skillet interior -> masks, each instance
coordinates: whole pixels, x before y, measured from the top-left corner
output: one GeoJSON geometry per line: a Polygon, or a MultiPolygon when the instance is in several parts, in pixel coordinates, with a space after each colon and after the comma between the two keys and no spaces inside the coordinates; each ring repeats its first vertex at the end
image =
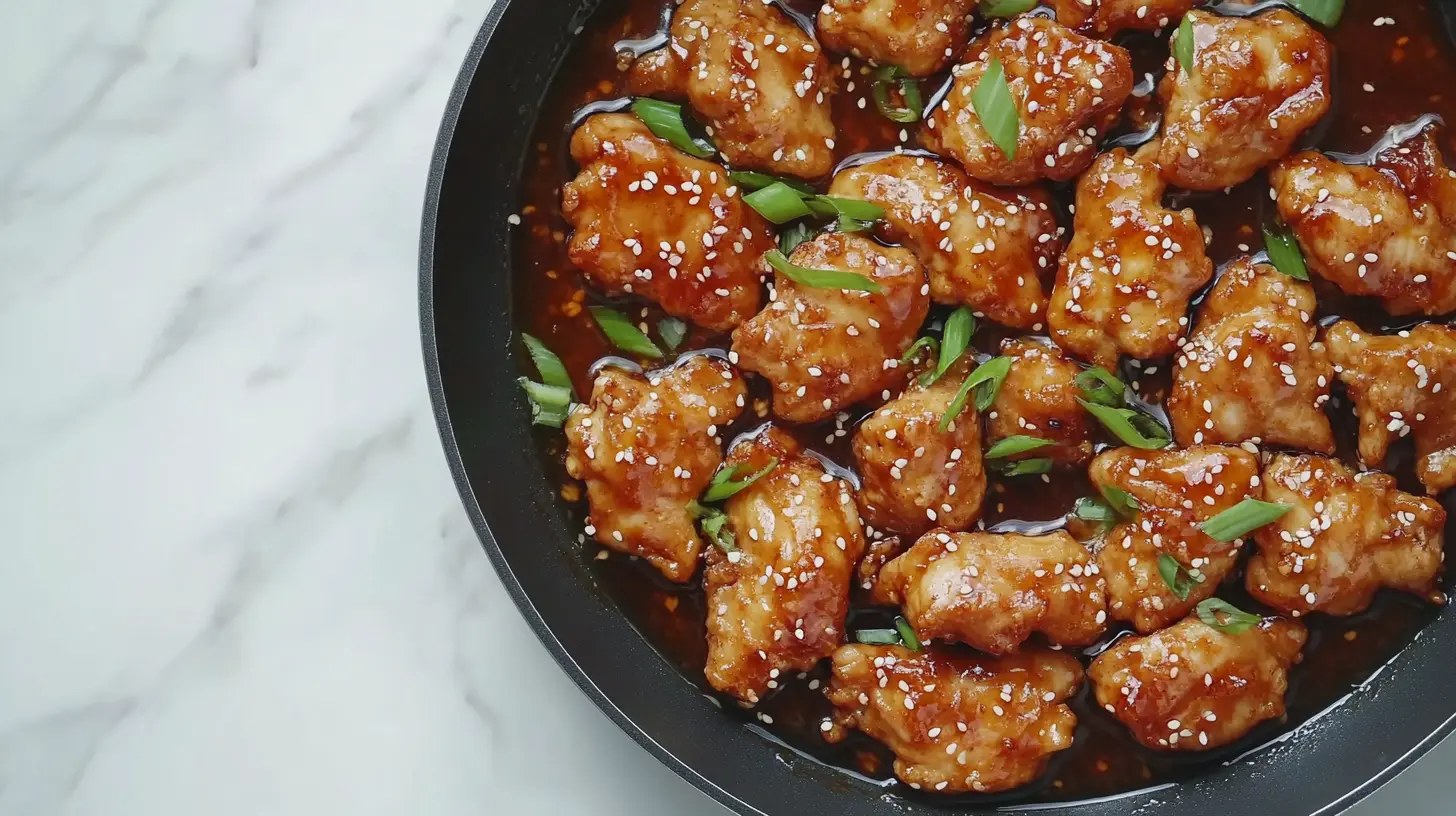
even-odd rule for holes
{"type": "MultiPolygon", "coordinates": [[[[693,784],[743,813],[786,814],[837,812],[853,816],[885,812],[885,789],[818,764],[730,720],[653,649],[596,585],[580,560],[573,529],[539,459],[528,412],[515,383],[521,364],[512,342],[510,229],[507,219],[519,202],[518,186],[539,107],[573,35],[595,5],[591,0],[502,0],[482,29],[451,98],[432,168],[426,204],[421,257],[421,316],[426,362],[437,419],[456,483],[488,554],[523,614],[568,673],[622,728],[693,784]]],[[[1269,749],[1177,787],[1078,806],[1080,816],[1110,816],[1154,801],[1181,814],[1274,813],[1329,814],[1349,805],[1394,775],[1456,726],[1456,700],[1443,692],[1443,681],[1456,670],[1453,623],[1443,614],[1365,688],[1269,749]]],[[[904,814],[946,812],[950,807],[892,797],[904,814]]],[[[997,812],[1028,813],[1031,807],[997,812]]]]}

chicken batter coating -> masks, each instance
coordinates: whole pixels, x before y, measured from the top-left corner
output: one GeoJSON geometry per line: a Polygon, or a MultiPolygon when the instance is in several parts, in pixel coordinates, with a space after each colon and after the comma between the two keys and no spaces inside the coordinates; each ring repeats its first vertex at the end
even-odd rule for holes
{"type": "Polygon", "coordinates": [[[1341,164],[1318,152],[1301,152],[1282,161],[1269,174],[1280,214],[1298,239],[1309,268],[1350,295],[1380,297],[1387,311],[1396,315],[1418,314],[1437,315],[1456,311],[1456,175],[1446,167],[1431,129],[1378,153],[1372,166],[1341,164]]]}
{"type": "Polygon", "coordinates": [[[702,544],[690,506],[708,485],[723,458],[716,428],[730,423],[741,413],[746,391],[741,377],[722,360],[695,354],[670,367],[642,374],[607,367],[596,377],[590,402],[576,407],[564,423],[568,445],[565,463],[569,476],[585,481],[590,505],[587,533],[610,549],[645,559],[672,581],[686,582],[696,571],[702,544]]]}
{"type": "Polygon", "coordinates": [[[997,189],[974,181],[953,165],[923,156],[895,154],[843,170],[836,175],[829,194],[872,201],[886,212],[878,226],[880,237],[911,249],[926,268],[934,301],[954,305],[963,304],[999,323],[1016,328],[1039,330],[1046,311],[1046,296],[1039,275],[1053,267],[1061,248],[1057,223],[1044,192],[1030,187],[1020,190],[997,189]]]}
{"type": "Polygon", "coordinates": [[[1276,521],[1255,531],[1258,550],[1247,566],[1246,585],[1251,595],[1272,608],[1297,616],[1313,611],[1334,615],[1350,615],[1367,609],[1377,589],[1390,587],[1422,596],[1435,603],[1445,603],[1437,581],[1442,570],[1445,511],[1435,500],[1400,492],[1392,476],[1374,472],[1357,474],[1337,460],[1316,456],[1279,454],[1266,467],[1263,478],[1263,500],[1289,505],[1292,509],[1276,521]]]}
{"type": "Polygon", "coordinates": [[[934,639],[963,642],[989,654],[1012,654],[1034,631],[1044,634],[1052,643],[1063,646],[1085,646],[1096,642],[1107,627],[1105,585],[1089,552],[1062,530],[1043,536],[955,533],[942,529],[925,534],[905,553],[881,569],[872,597],[874,603],[900,606],[922,642],[934,639]]]}
{"type": "Polygon", "coordinates": [[[1332,454],[1335,444],[1330,422],[1323,409],[1335,373],[1324,345],[1316,341],[1314,289],[1308,284],[1284,275],[1268,264],[1256,264],[1246,257],[1237,259],[1226,268],[1202,306],[1195,331],[1181,349],[1176,361],[1174,383],[1166,405],[1179,444],[1262,442],[1332,454]]]}
{"type": "Polygon", "coordinates": [[[885,743],[895,753],[895,775],[913,788],[949,793],[1003,791],[1028,783],[1041,774],[1053,753],[1071,747],[1077,718],[1064,701],[1074,694],[1082,681],[1082,667],[1072,655],[1035,648],[1002,658],[974,656],[937,646],[918,653],[899,646],[845,645],[833,655],[833,677],[825,695],[837,707],[831,729],[824,734],[827,741],[838,742],[846,736],[846,728],[855,728],[885,743]]]}
{"type": "Polygon", "coordinates": [[[804,286],[779,273],[775,276],[774,295],[765,309],[733,331],[733,349],[742,368],[762,374],[773,384],[774,414],[797,424],[819,421],[904,379],[897,362],[912,343],[929,309],[922,266],[908,250],[883,246],[856,234],[824,233],[796,248],[789,260],[800,267],[852,272],[877,282],[882,292],[874,293],[804,286]]]}
{"type": "Polygon", "coordinates": [[[1055,10],[1057,22],[1086,35],[1107,39],[1124,30],[1155,31],[1177,24],[1188,10],[1201,4],[1204,0],[1051,0],[1047,3],[1055,10]]]}
{"type": "Polygon", "coordinates": [[[1138,504],[1132,519],[1113,526],[1096,545],[1097,565],[1107,585],[1111,617],[1132,623],[1140,633],[1153,632],[1185,616],[1201,601],[1215,594],[1219,582],[1235,567],[1243,541],[1220,542],[1203,533],[1198,525],[1257,492],[1259,473],[1257,456],[1240,448],[1208,445],[1178,450],[1146,451],[1124,447],[1104,452],[1092,461],[1088,475],[1103,493],[1109,485],[1127,492],[1138,504]],[[1173,559],[1189,589],[1182,600],[1161,574],[1164,557],[1173,559]]]}
{"type": "Polygon", "coordinates": [[[755,169],[807,178],[821,177],[832,169],[835,130],[830,113],[829,96],[834,92],[829,67],[821,48],[776,6],[763,0],[688,0],[677,9],[671,25],[669,45],[634,62],[628,80],[634,94],[686,98],[696,112],[705,117],[718,150],[735,169],[755,169]]]}
{"type": "Polygon", "coordinates": [[[851,580],[865,543],[850,484],[828,475],[820,461],[804,453],[790,435],[771,426],[730,451],[726,466],[740,465],[740,474],[755,474],[778,458],[775,469],[726,501],[725,510],[738,550],[726,553],[713,546],[708,549],[705,579],[708,654],[705,674],[711,686],[749,704],[757,703],[787,673],[809,670],[843,641],[851,580]]]}
{"type": "Polygon", "coordinates": [[[953,86],[922,127],[920,140],[935,152],[953,157],[975,178],[994,184],[1015,185],[1045,179],[1060,181],[1074,178],[1090,165],[1096,154],[1096,144],[1116,121],[1134,83],[1130,54],[1119,46],[1081,36],[1050,19],[1038,16],[1020,16],[997,28],[972,46],[972,59],[953,68],[953,86]],[[1000,62],[1021,123],[1013,158],[1008,158],[984,128],[972,105],[973,93],[993,58],[1000,62]]]}
{"type": "Polygon", "coordinates": [[[568,249],[570,261],[584,272],[588,282],[610,294],[635,293],[657,303],[668,313],[717,331],[729,330],[756,312],[762,299],[758,258],[775,244],[770,224],[732,192],[732,183],[720,166],[688,156],[653,135],[637,117],[627,114],[599,114],[588,119],[571,137],[571,155],[582,167],[580,174],[563,188],[562,214],[575,230],[568,249]]]}
{"type": "Polygon", "coordinates": [[[1191,12],[1194,43],[1191,73],[1175,61],[1158,86],[1165,110],[1159,164],[1165,181],[1190,190],[1217,190],[1244,182],[1267,164],[1286,155],[1301,135],[1322,118],[1330,107],[1331,46],[1319,32],[1296,15],[1284,9],[1249,17],[1227,17],[1200,11],[1191,12]]]}
{"type": "Polygon", "coordinates": [[[1269,617],[1239,633],[1225,633],[1202,622],[1197,616],[1189,616],[1175,625],[1151,635],[1120,640],[1092,662],[1087,673],[1098,703],[1127,727],[1138,741],[1154,750],[1199,751],[1217,748],[1240,739],[1262,721],[1283,717],[1289,667],[1299,662],[1308,631],[1298,622],[1269,617]]]}
{"type": "Polygon", "coordinates": [[[826,0],[818,13],[817,33],[823,45],[832,51],[846,52],[881,65],[897,65],[913,76],[928,76],[939,71],[964,50],[968,42],[973,9],[978,0],[826,0]]]}
{"type": "Polygon", "coordinates": [[[1142,146],[1134,156],[1119,147],[1102,154],[1078,183],[1073,237],[1059,267],[1049,309],[1049,321],[1056,344],[1089,362],[1111,369],[1116,366],[1121,352],[1143,360],[1172,355],[1185,325],[1188,301],[1213,275],[1213,263],[1205,253],[1204,237],[1191,209],[1171,211],[1160,204],[1166,184],[1160,179],[1156,157],[1160,149],[1157,141],[1142,146]]]}
{"type": "Polygon", "coordinates": [[[1375,469],[1382,466],[1391,440],[1413,434],[1418,459],[1416,471],[1428,494],[1435,496],[1456,483],[1456,414],[1452,395],[1456,390],[1456,328],[1428,323],[1387,336],[1364,333],[1354,324],[1344,320],[1327,329],[1325,339],[1339,375],[1356,407],[1360,417],[1359,450],[1362,463],[1375,469]]]}
{"type": "Polygon", "coordinates": [[[1082,369],[1064,356],[1058,347],[1023,338],[1003,341],[1002,355],[1014,361],[987,415],[987,441],[989,446],[1004,438],[1023,435],[1049,440],[1054,444],[1035,449],[1015,458],[1046,457],[1065,464],[1082,465],[1091,460],[1096,421],[1077,402],[1080,392],[1074,380],[1082,369]]]}

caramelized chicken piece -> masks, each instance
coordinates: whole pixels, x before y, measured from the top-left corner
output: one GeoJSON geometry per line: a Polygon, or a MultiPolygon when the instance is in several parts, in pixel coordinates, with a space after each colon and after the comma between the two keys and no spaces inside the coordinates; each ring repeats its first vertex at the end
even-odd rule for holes
{"type": "Polygon", "coordinates": [[[1159,147],[1156,141],[1143,145],[1133,157],[1120,147],[1102,154],[1078,183],[1073,239],[1062,257],[1049,309],[1049,321],[1056,344],[1082,358],[1108,368],[1115,367],[1122,352],[1142,360],[1171,355],[1187,321],[1185,314],[1189,300],[1213,275],[1213,265],[1205,253],[1204,237],[1191,209],[1173,211],[1161,205],[1165,185],[1158,174],[1156,159],[1159,147]]]}
{"type": "Polygon", "coordinates": [[[782,674],[807,670],[832,653],[843,639],[852,576],[865,544],[849,483],[829,477],[820,461],[803,452],[789,434],[772,427],[731,449],[726,464],[745,474],[757,473],[777,458],[775,469],[726,501],[725,511],[739,549],[728,553],[709,547],[705,580],[708,653],[705,674],[711,686],[751,705],[776,686],[782,674]]]}
{"type": "Polygon", "coordinates": [[[728,194],[731,183],[721,167],[686,155],[652,134],[637,117],[626,114],[599,114],[588,119],[572,136],[571,155],[582,167],[580,174],[563,188],[562,215],[575,228],[568,250],[570,260],[583,271],[589,283],[611,294],[635,293],[659,304],[665,311],[716,331],[729,330],[756,312],[762,299],[758,258],[775,244],[771,226],[737,196],[728,194]]]}
{"type": "Polygon", "coordinates": [[[867,542],[866,551],[857,568],[857,577],[863,590],[872,590],[879,575],[885,565],[903,553],[910,546],[903,537],[895,535],[886,537],[872,538],[867,542]]]}
{"type": "Polygon", "coordinates": [[[1164,180],[1189,190],[1216,190],[1242,183],[1267,164],[1286,155],[1300,136],[1321,119],[1330,107],[1331,46],[1319,32],[1290,11],[1280,10],[1249,17],[1227,17],[1200,11],[1191,12],[1194,43],[1191,74],[1175,61],[1158,88],[1165,108],[1162,146],[1158,158],[1164,180]]]}
{"type": "Polygon", "coordinates": [[[1438,315],[1456,311],[1456,175],[1446,168],[1430,128],[1420,134],[1378,153],[1372,166],[1342,164],[1317,152],[1303,152],[1283,160],[1271,171],[1270,180],[1280,214],[1298,239],[1310,269],[1349,294],[1379,297],[1389,313],[1438,315]]]}
{"type": "Polygon", "coordinates": [[[1368,467],[1381,468],[1391,439],[1412,434],[1415,441],[1418,476],[1430,495],[1435,495],[1456,484],[1456,413],[1453,409],[1452,393],[1456,390],[1456,328],[1428,323],[1388,336],[1365,334],[1354,324],[1343,320],[1326,331],[1325,340],[1340,377],[1356,407],[1360,419],[1359,450],[1361,461],[1368,467]]]}
{"type": "Polygon", "coordinates": [[[607,367],[595,379],[590,403],[577,406],[566,421],[567,454],[565,464],[570,477],[585,480],[590,507],[587,532],[610,549],[644,558],[672,581],[684,582],[694,574],[702,544],[690,506],[707,487],[723,458],[716,428],[731,423],[741,412],[746,392],[742,379],[722,360],[695,354],[668,368],[640,374],[607,367]]]}
{"type": "Polygon", "coordinates": [[[1076,400],[1081,393],[1074,380],[1082,369],[1063,355],[1055,346],[1024,338],[1003,341],[1002,354],[1014,361],[988,413],[987,420],[988,445],[1015,435],[1031,436],[1052,441],[1052,445],[1035,449],[1015,458],[1044,457],[1067,464],[1082,465],[1092,458],[1095,421],[1076,400]]]}
{"type": "Polygon", "coordinates": [[[1096,154],[1096,144],[1116,121],[1134,83],[1130,55],[1121,47],[1081,36],[1050,19],[1038,16],[1020,16],[997,28],[972,47],[972,60],[953,68],[953,84],[941,104],[932,113],[921,130],[921,141],[934,151],[957,159],[973,177],[995,184],[1014,185],[1045,179],[1060,181],[1074,178],[1090,165],[1096,154]],[[972,105],[973,92],[994,57],[1002,64],[1010,94],[1020,115],[1020,128],[1013,158],[1008,158],[984,128],[972,105]]]}
{"type": "Polygon", "coordinates": [[[1077,718],[1064,701],[1074,694],[1082,681],[1082,667],[1072,655],[1039,649],[999,658],[972,656],[936,646],[918,653],[899,646],[845,645],[833,653],[833,677],[825,695],[837,707],[826,740],[836,743],[846,737],[846,728],[855,728],[885,743],[895,754],[894,774],[913,788],[949,793],[1004,791],[1027,783],[1041,774],[1052,754],[1071,746],[1077,718]]]}
{"type": "Polygon", "coordinates": [[[897,363],[913,341],[930,307],[922,267],[908,250],[886,247],[856,234],[824,233],[796,248],[789,260],[800,267],[851,272],[875,281],[881,288],[880,294],[799,285],[779,272],[775,278],[775,295],[765,309],[733,332],[733,349],[742,368],[762,374],[773,384],[774,414],[797,423],[815,422],[904,380],[897,363]]]}
{"type": "Polygon", "coordinates": [[[1302,623],[1269,617],[1243,631],[1224,633],[1191,615],[1174,625],[1151,635],[1121,639],[1092,662],[1087,673],[1099,704],[1124,724],[1141,743],[1154,750],[1202,751],[1226,745],[1248,734],[1259,722],[1284,716],[1288,669],[1299,660],[1308,635],[1302,623]]]}
{"type": "Polygon", "coordinates": [[[829,194],[871,201],[885,210],[885,218],[879,224],[880,236],[911,249],[927,268],[933,300],[946,304],[965,304],[1000,324],[1023,329],[1040,329],[1047,301],[1038,273],[1054,264],[1061,248],[1056,221],[1044,192],[1030,188],[1019,191],[994,188],[974,182],[956,167],[929,157],[896,154],[840,171],[835,177],[829,194]]]}
{"type": "Polygon", "coordinates": [[[835,131],[828,99],[833,90],[828,62],[815,41],[773,4],[761,0],[688,0],[678,7],[671,24],[669,45],[634,62],[629,75],[629,87],[637,95],[666,95],[685,99],[708,121],[715,144],[731,166],[811,178],[821,176],[832,170],[835,131]]]}
{"type": "Polygon", "coordinates": [[[847,52],[881,65],[897,65],[913,76],[928,76],[939,71],[967,47],[973,10],[978,0],[826,0],[818,13],[817,34],[824,47],[839,52],[847,52]]]}
{"type": "Polygon", "coordinates": [[[935,526],[956,530],[968,529],[979,518],[986,488],[986,478],[981,459],[980,422],[972,399],[944,432],[939,425],[972,367],[969,354],[927,388],[913,381],[901,395],[866,417],[855,432],[851,447],[862,483],[856,499],[867,522],[879,530],[913,538],[935,526]]]}
{"type": "Polygon", "coordinates": [[[1334,435],[1322,407],[1328,401],[1333,369],[1324,345],[1315,341],[1315,292],[1310,285],[1279,273],[1272,265],[1254,263],[1245,256],[1229,264],[1203,304],[1196,329],[1178,354],[1173,386],[1166,405],[1179,444],[1262,442],[1333,453],[1334,435]]]}
{"type": "Polygon", "coordinates": [[[1203,0],[1050,0],[1049,4],[1054,10],[1058,22],[1081,33],[1105,39],[1125,30],[1154,31],[1177,24],[1189,9],[1202,4],[1203,0]]]}
{"type": "Polygon", "coordinates": [[[1107,584],[1110,616],[1133,624],[1143,634],[1157,630],[1188,614],[1198,603],[1214,594],[1220,581],[1235,567],[1243,541],[1219,542],[1203,533],[1198,525],[1255,493],[1259,480],[1257,456],[1239,448],[1208,445],[1178,450],[1146,451],[1123,447],[1102,453],[1090,465],[1089,476],[1103,493],[1109,485],[1128,492],[1138,505],[1132,519],[1113,526],[1096,546],[1097,565],[1107,584]],[[1177,563],[1179,583],[1188,583],[1187,598],[1181,600],[1163,576],[1165,556],[1177,563]]]}
{"type": "Polygon", "coordinates": [[[1437,582],[1443,565],[1443,532],[1447,514],[1438,502],[1399,491],[1393,476],[1372,472],[1357,474],[1337,460],[1316,456],[1279,454],[1266,467],[1263,478],[1263,500],[1288,505],[1292,508],[1276,521],[1255,531],[1258,550],[1247,565],[1246,582],[1249,593],[1268,606],[1296,616],[1312,611],[1346,616],[1366,610],[1378,588],[1389,587],[1420,595],[1435,603],[1445,603],[1437,582]]]}
{"type": "Polygon", "coordinates": [[[1085,646],[1096,642],[1106,628],[1105,585],[1088,551],[1062,530],[1043,536],[955,533],[943,529],[929,532],[881,571],[872,596],[873,603],[900,606],[922,642],[936,639],[963,642],[987,653],[1004,654],[1014,652],[1034,631],[1044,634],[1052,643],[1064,646],[1085,646]]]}

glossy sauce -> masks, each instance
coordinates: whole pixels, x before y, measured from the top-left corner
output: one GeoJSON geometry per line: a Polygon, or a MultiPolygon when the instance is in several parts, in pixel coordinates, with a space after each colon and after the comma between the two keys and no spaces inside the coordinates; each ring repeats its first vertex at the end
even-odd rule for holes
{"type": "MultiPolygon", "coordinates": [[[[576,173],[565,150],[572,124],[588,103],[615,110],[626,80],[616,46],[627,39],[650,44],[664,21],[665,0],[611,0],[604,2],[562,66],[537,124],[534,154],[527,162],[513,282],[517,328],[537,335],[563,359],[580,394],[590,394],[589,367],[613,352],[584,309],[605,299],[588,289],[565,255],[569,228],[559,215],[560,187],[576,173]]],[[[1203,753],[1163,754],[1143,748],[1116,721],[1097,709],[1086,686],[1071,703],[1080,721],[1073,747],[1055,756],[1047,773],[1028,786],[1004,794],[961,797],[979,803],[1066,801],[1114,794],[1185,779],[1239,756],[1318,714],[1362,683],[1399,651],[1438,610],[1411,596],[1385,591],[1367,613],[1347,618],[1312,615],[1303,663],[1291,673],[1285,721],[1265,723],[1233,746],[1203,753]]],[[[1337,29],[1326,33],[1335,47],[1334,103],[1330,114],[1300,145],[1353,154],[1368,150],[1389,128],[1433,113],[1456,126],[1456,59],[1435,6],[1428,0],[1349,4],[1337,29]],[[1376,18],[1394,19],[1394,24],[1374,26],[1376,18]]],[[[923,794],[893,782],[888,749],[859,734],[834,747],[820,739],[819,724],[831,709],[818,687],[827,673],[823,665],[747,712],[707,687],[702,670],[706,653],[703,592],[697,579],[682,587],[668,582],[643,562],[614,553],[581,536],[580,555],[592,578],[661,653],[707,694],[719,698],[725,713],[798,752],[843,770],[894,785],[898,794],[945,803],[956,798],[923,794]]],[[[1213,233],[1208,255],[1219,265],[1262,246],[1258,227],[1273,212],[1264,172],[1243,185],[1218,194],[1173,192],[1170,203],[1195,209],[1200,226],[1213,233]]],[[[987,527],[1055,527],[1079,497],[1093,493],[1084,471],[1002,479],[991,474],[983,516],[987,527]]],[[[854,60],[833,101],[840,161],[864,152],[916,147],[913,128],[885,120],[875,110],[863,64],[854,60]]],[[[1394,321],[1315,278],[1322,324],[1343,316],[1374,330],[1418,322],[1394,321]]],[[[851,464],[847,443],[860,413],[792,430],[805,444],[839,464],[851,464]]],[[[562,433],[544,428],[538,434],[548,471],[557,478],[574,519],[585,517],[583,490],[564,475],[562,433]]],[[[1116,39],[1132,51],[1142,90],[1160,75],[1167,53],[1166,38],[1137,33],[1116,39]]],[[[1123,373],[1149,402],[1160,402],[1170,385],[1171,364],[1166,360],[1124,366],[1123,373]]],[[[1343,458],[1353,463],[1357,423],[1338,383],[1329,406],[1343,458]]],[[[1121,134],[1130,139],[1158,116],[1155,96],[1130,98],[1121,134]]],[[[1395,444],[1387,469],[1399,476],[1402,489],[1422,494],[1414,476],[1410,441],[1395,444]]],[[[750,377],[754,405],[728,436],[748,430],[768,420],[768,391],[761,379],[750,377]]],[[[983,352],[994,353],[1007,331],[981,320],[973,342],[983,352]]],[[[886,625],[887,612],[860,605],[852,615],[851,629],[886,625]]],[[[683,348],[726,347],[728,338],[694,327],[683,348]]],[[[639,300],[616,300],[614,306],[653,324],[663,313],[639,300]]],[[[1242,592],[1242,580],[1230,579],[1219,595],[1246,609],[1260,608],[1242,592]]],[[[1070,228],[1071,184],[1052,187],[1061,202],[1060,221],[1070,228]]],[[[794,0],[787,4],[811,19],[818,1],[794,0]]],[[[1453,143],[1447,130],[1440,135],[1449,155],[1453,143]]],[[[928,96],[940,83],[933,78],[923,84],[928,96]]],[[[932,311],[932,326],[946,313],[939,307],[932,311]]],[[[1113,630],[1108,642],[1127,632],[1113,630]]]]}

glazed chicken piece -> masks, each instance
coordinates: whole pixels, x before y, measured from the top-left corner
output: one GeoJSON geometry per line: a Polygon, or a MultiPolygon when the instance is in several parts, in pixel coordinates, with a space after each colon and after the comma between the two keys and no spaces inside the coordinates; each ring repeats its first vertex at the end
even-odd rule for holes
{"type": "Polygon", "coordinates": [[[974,656],[937,646],[918,653],[899,646],[845,645],[833,654],[833,676],[825,695],[837,707],[825,740],[836,743],[845,737],[847,728],[855,728],[886,744],[895,753],[894,774],[913,788],[947,793],[1004,791],[1028,783],[1041,774],[1052,754],[1071,746],[1077,719],[1064,701],[1074,694],[1082,681],[1082,667],[1072,655],[1040,649],[1027,649],[1018,654],[999,658],[974,656]]]}
{"type": "Polygon", "coordinates": [[[738,549],[727,553],[709,546],[705,579],[708,654],[705,674],[711,686],[748,704],[757,703],[787,673],[805,671],[833,652],[843,639],[851,579],[865,543],[849,483],[829,477],[820,461],[803,452],[791,436],[773,426],[730,450],[726,466],[740,465],[740,474],[755,474],[777,459],[775,469],[726,501],[725,512],[738,549]]]}
{"type": "Polygon", "coordinates": [[[1356,407],[1360,419],[1359,450],[1362,463],[1375,469],[1382,466],[1391,439],[1413,434],[1416,451],[1418,475],[1428,494],[1435,496],[1456,483],[1456,413],[1453,409],[1452,393],[1456,390],[1456,328],[1428,323],[1387,336],[1366,334],[1349,321],[1340,321],[1326,331],[1325,340],[1339,375],[1356,407]]]}
{"type": "Polygon", "coordinates": [[[1161,205],[1165,185],[1157,173],[1158,142],[1147,143],[1131,156],[1120,147],[1102,154],[1078,183],[1073,238],[1061,261],[1049,308],[1049,322],[1056,344],[1083,359],[1112,370],[1117,364],[1121,352],[1142,360],[1171,355],[1186,324],[1187,301],[1213,276],[1213,264],[1205,253],[1204,237],[1191,209],[1173,211],[1161,205]]]}
{"type": "Polygon", "coordinates": [[[1317,152],[1302,152],[1280,162],[1269,174],[1280,215],[1298,239],[1309,268],[1350,295],[1380,297],[1386,310],[1395,315],[1418,314],[1437,315],[1456,311],[1456,175],[1445,166],[1433,132],[1429,129],[1378,154],[1372,166],[1341,164],[1317,152]]]}
{"type": "Polygon", "coordinates": [[[882,568],[871,598],[873,603],[900,606],[921,641],[960,641],[989,654],[1011,654],[1035,631],[1059,646],[1086,646],[1096,642],[1107,627],[1105,585],[1089,552],[1063,530],[1043,536],[955,533],[941,529],[925,534],[905,553],[882,568]]]}
{"type": "Polygon", "coordinates": [[[1038,16],[1020,16],[997,28],[972,47],[972,59],[953,68],[953,86],[922,127],[921,140],[931,151],[956,158],[973,177],[992,184],[1013,185],[1044,179],[1062,181],[1076,177],[1092,163],[1097,151],[1096,145],[1116,121],[1134,83],[1130,55],[1119,46],[1081,36],[1050,19],[1038,16]],[[1020,118],[1020,130],[1012,159],[992,140],[972,106],[972,97],[992,58],[999,59],[1020,118]]]}
{"type": "Polygon", "coordinates": [[[1173,386],[1166,405],[1179,445],[1252,441],[1333,453],[1335,444],[1329,420],[1323,410],[1334,374],[1325,346],[1316,341],[1315,292],[1309,284],[1284,275],[1268,264],[1256,264],[1246,257],[1237,259],[1227,267],[1202,305],[1196,329],[1181,349],[1176,360],[1173,386]]]}
{"type": "Polygon", "coordinates": [[[807,178],[821,177],[832,169],[835,132],[828,99],[833,90],[829,66],[819,45],[775,5],[758,0],[688,0],[677,9],[670,26],[670,45],[636,60],[629,73],[629,86],[634,94],[686,98],[694,110],[707,120],[714,143],[734,169],[755,169],[807,178]]]}
{"type": "Polygon", "coordinates": [[[595,379],[590,403],[577,406],[564,423],[567,441],[566,470],[572,478],[585,480],[590,509],[586,532],[609,549],[644,558],[672,581],[686,582],[696,571],[702,544],[690,506],[709,484],[723,457],[716,429],[734,421],[743,408],[746,390],[742,379],[722,360],[695,354],[668,368],[640,374],[607,367],[595,379]]]}
{"type": "Polygon", "coordinates": [[[955,166],[927,157],[895,154],[838,172],[829,191],[831,195],[868,200],[884,209],[885,217],[879,223],[880,237],[907,247],[921,260],[929,277],[932,298],[941,304],[964,304],[995,321],[1014,328],[1040,330],[1046,309],[1046,297],[1039,274],[1054,264],[1061,248],[1058,225],[1043,191],[998,189],[972,181],[955,166]]]}
{"type": "Polygon", "coordinates": [[[1087,673],[1098,703],[1127,727],[1138,741],[1154,750],[1203,751],[1226,745],[1245,735],[1261,722],[1283,717],[1289,667],[1299,662],[1308,633],[1302,623],[1269,617],[1243,631],[1226,633],[1206,624],[1196,616],[1189,616],[1175,625],[1151,635],[1121,639],[1092,662],[1087,673]]]}
{"type": "Polygon", "coordinates": [[[965,49],[968,42],[973,9],[978,0],[826,0],[817,16],[817,33],[822,44],[830,50],[851,54],[878,64],[899,66],[913,76],[928,76],[939,71],[965,49]]]}
{"type": "Polygon", "coordinates": [[[1053,8],[1059,23],[1082,34],[1107,39],[1124,30],[1155,31],[1177,24],[1189,9],[1202,4],[1202,0],[1051,0],[1048,4],[1053,8]]]}
{"type": "Polygon", "coordinates": [[[571,154],[583,169],[563,190],[562,215],[575,229],[568,248],[570,261],[582,270],[590,284],[610,294],[635,293],[659,304],[665,311],[716,331],[730,330],[758,310],[761,298],[759,257],[775,244],[771,225],[735,195],[728,194],[732,184],[720,166],[688,156],[653,135],[637,117],[627,114],[599,114],[588,119],[571,137],[571,154]]]}
{"type": "Polygon", "coordinates": [[[1292,12],[1278,10],[1250,17],[1227,17],[1200,11],[1191,12],[1194,44],[1191,74],[1174,58],[1158,89],[1165,108],[1159,164],[1165,181],[1190,190],[1216,190],[1242,183],[1267,164],[1286,155],[1301,135],[1322,118],[1330,106],[1331,46],[1320,33],[1292,12]]]}
{"type": "Polygon", "coordinates": [[[1420,595],[1434,603],[1445,603],[1437,581],[1443,565],[1443,532],[1447,514],[1435,500],[1398,491],[1394,477],[1377,472],[1356,473],[1337,460],[1316,456],[1279,454],[1266,467],[1263,478],[1263,500],[1286,504],[1292,508],[1276,521],[1255,531],[1258,550],[1247,566],[1246,585],[1251,595],[1270,607],[1295,616],[1315,611],[1333,615],[1349,615],[1366,610],[1378,588],[1388,587],[1420,595]]]}
{"type": "Polygon", "coordinates": [[[862,482],[856,498],[866,521],[878,530],[914,538],[935,526],[964,531],[978,520],[987,485],[981,457],[980,425],[973,399],[944,432],[939,425],[974,364],[968,355],[927,388],[913,380],[903,393],[862,420],[850,444],[862,482]]]}
{"type": "Polygon", "coordinates": [[[1109,485],[1127,492],[1138,504],[1132,519],[1113,526],[1095,546],[1098,567],[1107,585],[1110,617],[1132,623],[1140,633],[1153,632],[1185,616],[1201,601],[1215,594],[1219,582],[1235,567],[1243,541],[1220,542],[1203,533],[1198,525],[1257,492],[1259,469],[1257,456],[1240,448],[1210,445],[1157,451],[1120,448],[1104,452],[1092,461],[1088,475],[1102,493],[1109,485]],[[1181,600],[1163,576],[1160,563],[1166,556],[1176,562],[1179,577],[1188,583],[1187,597],[1181,600]]]}
{"type": "Polygon", "coordinates": [[[1002,355],[1014,361],[987,415],[988,446],[1010,436],[1024,435],[1049,440],[1054,443],[1011,458],[1046,457],[1065,464],[1082,465],[1092,458],[1095,421],[1076,400],[1081,393],[1074,380],[1082,370],[1055,346],[1024,338],[1005,340],[1002,345],[1002,355]]]}
{"type": "Polygon", "coordinates": [[[773,384],[773,407],[776,416],[799,424],[819,421],[854,403],[878,393],[904,380],[897,363],[914,340],[930,306],[920,263],[905,249],[885,247],[857,234],[825,233],[796,247],[789,260],[800,267],[851,272],[872,280],[882,288],[880,294],[799,285],[781,273],[775,275],[774,294],[766,308],[733,332],[734,360],[744,369],[760,373],[773,384]]]}

